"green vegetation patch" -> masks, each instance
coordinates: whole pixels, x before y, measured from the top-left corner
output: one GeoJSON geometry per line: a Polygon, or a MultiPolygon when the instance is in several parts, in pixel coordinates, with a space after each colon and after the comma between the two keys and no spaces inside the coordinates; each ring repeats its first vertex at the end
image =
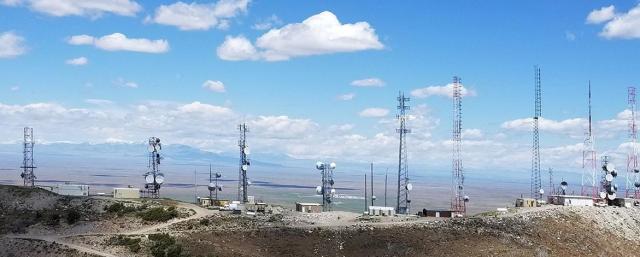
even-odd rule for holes
{"type": "Polygon", "coordinates": [[[152,208],[142,212],[138,213],[139,217],[146,221],[150,221],[163,222],[170,220],[177,217],[179,212],[175,209],[176,208],[172,206],[166,209],[163,207],[158,207],[152,208]]]}
{"type": "Polygon", "coordinates": [[[151,247],[151,252],[152,256],[157,257],[185,257],[190,255],[183,252],[182,245],[176,242],[175,238],[167,234],[164,233],[160,234],[153,234],[149,235],[149,239],[154,243],[151,247]]]}
{"type": "Polygon", "coordinates": [[[141,248],[141,244],[140,246],[141,239],[139,238],[132,238],[121,235],[117,235],[119,236],[114,236],[108,239],[107,244],[112,245],[126,246],[131,252],[138,252],[141,248]]]}

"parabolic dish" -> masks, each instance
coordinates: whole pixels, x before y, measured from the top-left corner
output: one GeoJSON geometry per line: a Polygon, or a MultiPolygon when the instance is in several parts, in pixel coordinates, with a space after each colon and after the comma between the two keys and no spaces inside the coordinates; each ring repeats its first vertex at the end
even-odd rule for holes
{"type": "Polygon", "coordinates": [[[148,147],[148,151],[151,152],[155,151],[154,150],[154,149],[153,145],[149,145],[148,147]]]}
{"type": "Polygon", "coordinates": [[[211,191],[215,191],[216,187],[215,183],[209,183],[208,185],[208,189],[211,191]]]}
{"type": "Polygon", "coordinates": [[[410,183],[409,182],[406,186],[406,190],[411,191],[413,188],[412,184],[410,183]]]}
{"type": "Polygon", "coordinates": [[[618,173],[617,170],[613,169],[615,170],[611,171],[611,173],[610,173],[614,178],[617,177],[618,173]]]}
{"type": "Polygon", "coordinates": [[[613,181],[613,175],[609,174],[608,173],[605,177],[605,180],[609,182],[613,181]]]}
{"type": "Polygon", "coordinates": [[[160,173],[156,175],[156,183],[161,184],[163,183],[165,179],[163,174],[160,173]]]}
{"type": "Polygon", "coordinates": [[[539,194],[542,194],[540,195],[544,194],[544,189],[542,188],[539,189],[539,194]]]}
{"type": "Polygon", "coordinates": [[[324,167],[324,163],[323,163],[319,161],[316,163],[316,167],[318,170],[322,170],[324,167]]]}
{"type": "Polygon", "coordinates": [[[220,173],[216,173],[215,176],[216,178],[220,178],[221,176],[221,174],[220,173]]]}
{"type": "Polygon", "coordinates": [[[634,173],[640,173],[640,169],[636,169],[638,168],[634,169],[634,173]]]}
{"type": "Polygon", "coordinates": [[[469,202],[470,199],[468,195],[465,195],[463,198],[464,202],[469,202]]]}
{"type": "Polygon", "coordinates": [[[600,198],[605,199],[607,197],[607,193],[605,192],[599,192],[599,194],[600,198]]]}
{"type": "Polygon", "coordinates": [[[615,200],[617,197],[616,193],[611,193],[613,194],[608,194],[607,197],[609,200],[615,200]]]}
{"type": "Polygon", "coordinates": [[[149,174],[145,176],[145,179],[146,183],[152,183],[154,182],[153,175],[151,174],[149,174]]]}
{"type": "Polygon", "coordinates": [[[330,163],[330,167],[331,169],[335,169],[336,168],[336,164],[337,163],[334,162],[330,163]]]}
{"type": "Polygon", "coordinates": [[[634,185],[636,188],[640,188],[640,182],[635,182],[634,185]]]}
{"type": "Polygon", "coordinates": [[[331,189],[330,193],[331,191],[331,195],[335,195],[336,191],[335,189],[331,189]]]}
{"type": "Polygon", "coordinates": [[[318,194],[322,194],[322,187],[321,186],[317,186],[316,189],[316,193],[318,194]]]}
{"type": "Polygon", "coordinates": [[[250,150],[249,147],[245,147],[243,151],[245,155],[249,155],[250,154],[250,150]]]}
{"type": "Polygon", "coordinates": [[[248,169],[248,165],[244,164],[246,165],[242,165],[241,167],[243,171],[247,171],[248,169]]]}
{"type": "Polygon", "coordinates": [[[607,163],[609,164],[605,165],[605,169],[610,172],[614,170],[615,170],[615,165],[612,163],[607,163]]]}

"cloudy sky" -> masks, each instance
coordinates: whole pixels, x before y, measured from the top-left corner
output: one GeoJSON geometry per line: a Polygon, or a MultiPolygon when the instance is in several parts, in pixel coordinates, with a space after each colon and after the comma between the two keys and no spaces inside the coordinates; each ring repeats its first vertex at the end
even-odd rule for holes
{"type": "Polygon", "coordinates": [[[530,168],[531,120],[533,109],[533,64],[542,67],[543,117],[541,124],[542,166],[579,172],[586,119],[587,84],[590,79],[593,86],[594,126],[598,152],[612,154],[622,166],[627,146],[627,88],[640,82],[640,5],[635,1],[520,1],[516,4],[506,1],[369,1],[295,1],[227,0],[191,2],[116,0],[0,0],[0,143],[19,143],[23,126],[34,126],[38,142],[135,143],[154,135],[169,143],[190,145],[213,152],[237,152],[236,125],[247,121],[253,151],[287,155],[296,158],[360,162],[394,162],[397,146],[396,98],[399,90],[411,96],[409,152],[414,171],[450,166],[451,78],[460,75],[464,85],[463,116],[465,165],[471,171],[502,169],[525,172],[530,168]]]}

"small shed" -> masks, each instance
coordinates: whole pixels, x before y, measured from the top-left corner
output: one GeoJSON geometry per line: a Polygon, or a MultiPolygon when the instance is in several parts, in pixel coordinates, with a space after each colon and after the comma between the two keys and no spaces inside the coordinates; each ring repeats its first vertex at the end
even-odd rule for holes
{"type": "Polygon", "coordinates": [[[448,217],[446,218],[454,217],[454,212],[450,210],[429,210],[423,209],[423,216],[428,217],[448,217]]]}
{"type": "Polygon", "coordinates": [[[533,207],[538,207],[538,202],[536,199],[530,198],[520,198],[516,199],[515,207],[526,207],[524,208],[533,207]]]}
{"type": "Polygon", "coordinates": [[[374,216],[393,216],[396,214],[395,209],[394,207],[376,206],[369,206],[369,215],[374,216]]]}
{"type": "Polygon", "coordinates": [[[88,185],[66,184],[59,184],[52,187],[51,191],[57,194],[67,196],[88,196],[89,194],[89,187],[88,185]]]}
{"type": "Polygon", "coordinates": [[[322,205],[317,203],[296,203],[296,211],[300,212],[309,213],[321,213],[322,211],[322,205]]]}
{"type": "Polygon", "coordinates": [[[140,189],[138,188],[114,188],[113,191],[113,196],[114,198],[123,199],[135,199],[140,198],[140,189]]]}
{"type": "Polygon", "coordinates": [[[621,207],[633,207],[634,205],[635,199],[631,198],[617,198],[613,201],[613,205],[621,207]]]}
{"type": "Polygon", "coordinates": [[[590,196],[568,195],[556,195],[549,197],[552,199],[551,203],[556,205],[571,206],[593,206],[594,204],[594,200],[590,196]]]}

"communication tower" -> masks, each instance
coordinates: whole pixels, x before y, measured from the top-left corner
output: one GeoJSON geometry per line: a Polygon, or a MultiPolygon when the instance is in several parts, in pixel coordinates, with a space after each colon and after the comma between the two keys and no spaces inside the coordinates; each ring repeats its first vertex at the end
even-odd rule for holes
{"type": "Polygon", "coordinates": [[[532,198],[539,200],[543,199],[544,190],[542,186],[540,165],[541,163],[540,158],[539,135],[539,120],[541,116],[542,105],[541,100],[541,82],[540,69],[538,66],[534,66],[535,94],[535,108],[533,120],[533,135],[532,158],[531,183],[530,188],[530,193],[532,198]]]}
{"type": "Polygon", "coordinates": [[[406,127],[406,121],[409,116],[405,113],[411,107],[406,103],[410,101],[410,97],[405,97],[404,93],[400,92],[397,98],[398,102],[397,108],[399,112],[397,116],[400,125],[396,132],[399,133],[399,150],[398,155],[399,159],[398,164],[398,174],[396,211],[400,214],[405,214],[409,213],[411,200],[409,198],[409,193],[412,189],[412,184],[410,183],[408,171],[408,157],[406,141],[406,135],[412,131],[406,127]]]}
{"type": "Polygon", "coordinates": [[[34,167],[33,150],[35,142],[33,135],[33,128],[26,127],[24,128],[23,159],[23,165],[19,168],[23,169],[21,176],[23,179],[23,185],[31,187],[35,186],[35,181],[36,177],[34,173],[35,165],[34,167]]]}
{"type": "Polygon", "coordinates": [[[583,146],[583,169],[581,181],[581,194],[584,196],[590,196],[595,199],[595,198],[599,197],[599,192],[596,173],[597,159],[596,155],[594,137],[592,129],[592,115],[591,92],[591,84],[589,80],[588,93],[588,126],[583,146]]]}
{"type": "Polygon", "coordinates": [[[466,213],[466,203],[470,198],[464,194],[464,177],[462,159],[462,135],[461,137],[462,129],[462,87],[460,78],[454,75],[453,80],[453,122],[452,145],[453,152],[452,159],[452,182],[451,209],[456,216],[464,216],[466,213]]]}
{"type": "Polygon", "coordinates": [[[221,178],[221,173],[217,172],[213,175],[211,165],[209,165],[209,182],[208,186],[209,194],[209,198],[211,201],[216,200],[218,200],[218,192],[222,190],[222,186],[218,184],[219,178],[221,178]]]}
{"type": "Polygon", "coordinates": [[[248,203],[248,186],[250,182],[247,177],[247,172],[250,165],[250,161],[248,158],[250,151],[246,141],[246,135],[249,130],[245,123],[238,125],[240,136],[238,145],[240,149],[239,176],[238,188],[238,192],[237,199],[244,203],[248,203]]]}
{"type": "Polygon", "coordinates": [[[640,172],[638,165],[637,140],[636,113],[636,87],[628,87],[628,108],[630,112],[628,123],[628,131],[629,143],[631,144],[631,148],[629,151],[627,159],[626,188],[626,197],[634,198],[638,198],[638,195],[640,187],[640,182],[638,177],[640,172]]]}
{"type": "Polygon", "coordinates": [[[145,182],[145,191],[142,192],[147,196],[145,197],[155,198],[159,198],[159,191],[161,187],[165,180],[164,174],[160,172],[160,163],[163,158],[160,153],[162,149],[161,142],[159,138],[154,137],[150,137],[148,143],[148,150],[149,154],[148,161],[148,171],[144,174],[145,182]]]}
{"type": "MultiPolygon", "coordinates": [[[[337,165],[333,162],[329,163],[321,162],[320,161],[316,163],[316,169],[320,171],[322,177],[321,186],[316,187],[316,193],[322,196],[322,205],[323,211],[330,211],[332,206],[334,196],[336,192],[334,188],[334,182],[333,173],[337,165]]],[[[366,187],[366,176],[365,179],[365,194],[367,190],[366,187]]],[[[365,204],[366,202],[366,196],[365,198],[365,204]]]]}

